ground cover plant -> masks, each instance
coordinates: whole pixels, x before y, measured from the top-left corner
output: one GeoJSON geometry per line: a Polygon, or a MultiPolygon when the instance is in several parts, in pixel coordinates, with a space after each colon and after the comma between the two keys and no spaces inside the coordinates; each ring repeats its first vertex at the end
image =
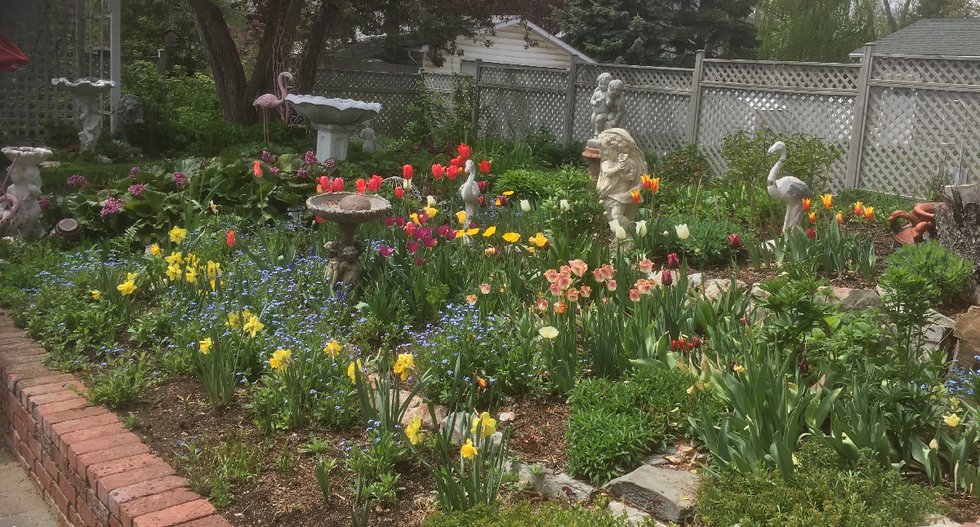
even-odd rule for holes
{"type": "MultiPolygon", "coordinates": [[[[944,358],[926,349],[921,328],[927,309],[958,293],[972,267],[932,243],[891,254],[875,237],[888,239],[870,198],[859,204],[825,191],[804,205],[803,227],[771,242],[768,198],[761,193],[753,211],[748,197],[758,189],[712,181],[694,147],[671,154],[643,180],[641,212],[631,228],[606,223],[584,167],[553,167],[531,156],[515,162],[524,147],[503,142],[414,151],[401,162],[402,144],[340,164],[305,154],[248,147],[218,157],[143,164],[97,182],[75,180],[51,210],[83,217],[87,236],[67,249],[49,238],[34,244],[0,243],[1,298],[19,323],[50,349],[49,364],[87,377],[90,401],[132,412],[142,434],[234,519],[238,522],[312,524],[314,518],[355,524],[449,525],[523,517],[532,525],[618,524],[590,509],[497,507],[527,498],[507,472],[514,455],[536,463],[520,421],[504,422],[498,410],[521,403],[533,409],[568,400],[566,434],[545,439],[563,444],[562,468],[597,485],[621,475],[678,440],[697,441],[708,453],[703,472],[715,482],[698,509],[705,525],[753,524],[789,495],[835,496],[842,508],[823,512],[827,523],[910,524],[936,507],[937,492],[907,482],[906,475],[938,488],[972,490],[978,477],[977,419],[970,372],[948,378],[944,358]],[[324,279],[326,242],[339,236],[335,224],[318,221],[297,206],[310,194],[342,191],[381,195],[393,204],[388,218],[360,227],[366,280],[357,288],[335,287],[324,279]],[[841,314],[827,285],[878,285],[885,291],[880,311],[841,314]],[[477,218],[467,218],[458,193],[466,157],[476,164],[484,203],[477,218]],[[861,487],[886,487],[903,507],[868,507],[861,487]],[[735,508],[747,488],[772,497],[750,511],[735,508]],[[451,416],[447,428],[432,428],[438,412],[451,416]],[[248,510],[255,499],[270,500],[266,511],[248,510]],[[728,205],[739,212],[727,218],[717,212],[728,205]],[[414,504],[408,519],[399,512],[405,502],[414,504]]],[[[816,498],[785,519],[789,524],[823,506],[816,498]]],[[[818,171],[827,159],[815,153],[801,171],[818,171]]]]}

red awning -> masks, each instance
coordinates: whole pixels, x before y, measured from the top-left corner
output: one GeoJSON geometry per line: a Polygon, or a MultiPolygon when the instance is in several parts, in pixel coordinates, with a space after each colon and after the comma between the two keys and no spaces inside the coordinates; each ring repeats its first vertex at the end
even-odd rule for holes
{"type": "Polygon", "coordinates": [[[19,67],[28,63],[28,58],[18,46],[8,37],[4,34],[0,32],[0,73],[11,72],[19,67]]]}

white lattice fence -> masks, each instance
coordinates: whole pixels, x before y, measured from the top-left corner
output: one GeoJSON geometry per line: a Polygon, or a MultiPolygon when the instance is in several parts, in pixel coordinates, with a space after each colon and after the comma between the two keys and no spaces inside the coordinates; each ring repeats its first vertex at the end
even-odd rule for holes
{"type": "Polygon", "coordinates": [[[876,56],[870,86],[862,158],[860,186],[877,191],[929,198],[940,186],[955,181],[977,182],[980,178],[980,61],[967,59],[963,60],[876,56]]]}
{"type": "Polygon", "coordinates": [[[792,90],[803,88],[813,91],[819,90],[852,91],[856,94],[859,65],[837,64],[734,61],[726,61],[708,58],[704,63],[704,74],[703,81],[706,86],[716,83],[731,86],[762,87],[769,89],[784,88],[792,90]]]}
{"type": "Polygon", "coordinates": [[[372,127],[379,134],[390,136],[401,136],[405,124],[410,118],[409,107],[416,101],[421,77],[417,74],[329,69],[319,69],[313,93],[322,96],[363,100],[369,102],[377,102],[382,104],[382,110],[376,119],[372,120],[372,127]]]}
{"type": "Polygon", "coordinates": [[[568,72],[563,70],[528,68],[494,65],[481,65],[479,71],[480,105],[489,111],[483,129],[485,134],[501,137],[519,137],[530,131],[545,129],[559,139],[563,136],[567,92],[568,72]]]}

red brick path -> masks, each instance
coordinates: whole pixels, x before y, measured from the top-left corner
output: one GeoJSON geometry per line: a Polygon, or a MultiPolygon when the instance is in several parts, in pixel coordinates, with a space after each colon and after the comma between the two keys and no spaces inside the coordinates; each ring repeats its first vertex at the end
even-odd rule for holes
{"type": "Polygon", "coordinates": [[[118,418],[105,407],[88,405],[84,396],[86,389],[73,375],[52,371],[43,365],[45,350],[16,327],[6,314],[0,312],[0,437],[7,442],[49,503],[53,503],[59,512],[59,527],[230,527],[209,502],[188,488],[188,481],[175,475],[172,466],[150,452],[137,436],[126,430],[118,418]]]}

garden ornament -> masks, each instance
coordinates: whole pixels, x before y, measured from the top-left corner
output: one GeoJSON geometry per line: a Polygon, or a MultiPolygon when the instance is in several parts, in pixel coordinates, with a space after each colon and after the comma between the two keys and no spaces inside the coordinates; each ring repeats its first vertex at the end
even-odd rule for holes
{"type": "Polygon", "coordinates": [[[294,81],[294,78],[291,73],[283,71],[277,77],[277,83],[279,90],[282,94],[282,98],[277,98],[274,93],[269,93],[261,95],[253,102],[253,106],[262,110],[263,116],[263,137],[265,143],[269,143],[269,135],[268,131],[269,119],[269,111],[280,108],[284,103],[288,94],[288,90],[284,80],[294,81]]]}
{"type": "Polygon", "coordinates": [[[13,162],[8,171],[7,177],[10,183],[5,192],[0,198],[0,235],[13,237],[19,239],[35,239],[41,237],[44,233],[40,220],[41,209],[38,201],[41,195],[41,181],[39,164],[51,157],[52,151],[45,148],[23,147],[8,147],[2,149],[2,153],[13,162]]]}
{"type": "Polygon", "coordinates": [[[606,123],[606,118],[608,111],[608,107],[607,102],[609,85],[612,80],[612,75],[605,72],[599,75],[597,79],[597,86],[590,100],[590,104],[593,108],[591,120],[594,125],[594,130],[595,136],[607,128],[606,123]]]}
{"type": "Polygon", "coordinates": [[[636,144],[629,132],[620,128],[613,128],[601,132],[596,139],[600,153],[600,171],[596,185],[597,192],[604,205],[608,221],[615,221],[626,230],[632,227],[638,206],[642,201],[639,191],[642,186],[642,177],[647,171],[647,165],[642,152],[636,144]]]}
{"type": "Polygon", "coordinates": [[[895,210],[888,218],[888,223],[893,233],[893,238],[896,245],[904,245],[916,243],[920,243],[925,239],[930,239],[936,237],[936,226],[935,222],[936,208],[945,205],[942,203],[917,203],[911,213],[901,210],[895,210]],[[898,223],[900,219],[906,219],[909,223],[903,226],[898,223]]]}
{"type": "Polygon", "coordinates": [[[475,164],[472,159],[468,159],[464,165],[468,175],[466,180],[461,186],[459,192],[464,203],[464,207],[467,223],[471,223],[476,217],[479,211],[480,204],[479,200],[481,193],[479,186],[476,181],[476,171],[475,164]]]}
{"type": "Polygon", "coordinates": [[[623,97],[624,84],[622,80],[617,79],[610,81],[606,105],[608,112],[606,116],[606,128],[624,128],[626,123],[626,112],[624,96],[623,97]]]}
{"type": "Polygon", "coordinates": [[[811,191],[807,185],[799,179],[791,176],[777,178],[787,158],[785,142],[777,141],[767,150],[767,155],[780,151],[780,157],[770,171],[767,180],[767,189],[770,197],[782,201],[786,206],[786,212],[784,218],[783,231],[784,237],[794,227],[799,225],[802,219],[803,205],[802,200],[812,195],[811,191]]]}
{"type": "Polygon", "coordinates": [[[348,99],[329,98],[311,95],[289,94],[285,98],[296,112],[309,120],[317,131],[316,158],[324,159],[346,160],[350,134],[357,132],[356,126],[377,116],[382,110],[382,104],[348,99]]]}
{"type": "Polygon", "coordinates": [[[370,121],[365,123],[365,127],[361,130],[360,135],[362,142],[362,152],[372,154],[376,152],[376,134],[371,125],[370,121]]]}
{"type": "Polygon", "coordinates": [[[73,81],[66,78],[52,78],[51,83],[56,86],[61,85],[65,86],[74,96],[76,113],[75,124],[79,131],[78,136],[81,148],[86,151],[92,148],[100,136],[103,118],[99,96],[114,87],[115,83],[110,80],[87,78],[83,78],[73,81]]]}
{"type": "Polygon", "coordinates": [[[355,239],[354,235],[359,224],[380,219],[391,210],[391,203],[378,195],[367,195],[345,192],[330,192],[316,195],[307,199],[306,205],[317,217],[336,223],[339,228],[339,239],[325,243],[326,254],[329,260],[324,277],[336,288],[350,288],[356,284],[364,274],[359,260],[366,247],[364,242],[355,239]]]}

